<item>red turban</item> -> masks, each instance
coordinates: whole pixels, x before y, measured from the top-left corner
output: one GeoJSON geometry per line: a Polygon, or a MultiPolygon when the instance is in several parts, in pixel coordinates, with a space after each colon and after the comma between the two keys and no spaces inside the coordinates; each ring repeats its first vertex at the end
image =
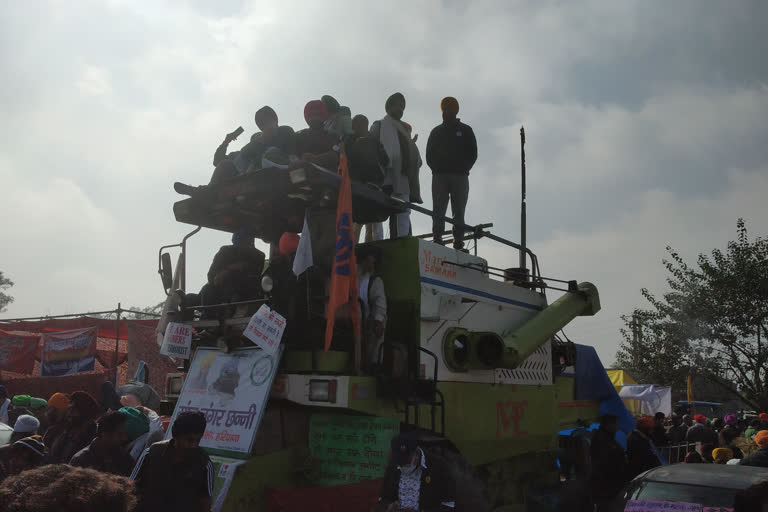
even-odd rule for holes
{"type": "Polygon", "coordinates": [[[76,391],[71,394],[70,401],[80,412],[85,419],[89,420],[94,420],[99,416],[100,410],[98,402],[88,393],[84,391],[76,391]]]}
{"type": "Polygon", "coordinates": [[[695,416],[694,414],[694,420],[696,423],[700,423],[702,424],[706,422],[706,418],[704,415],[700,414],[696,414],[695,416]]]}
{"type": "Polygon", "coordinates": [[[298,234],[294,233],[286,232],[281,237],[279,241],[279,249],[281,254],[286,255],[290,255],[296,253],[298,248],[300,237],[298,234]]]}
{"type": "Polygon", "coordinates": [[[327,107],[321,100],[312,100],[305,105],[304,114],[305,121],[309,124],[309,120],[312,118],[319,118],[324,121],[328,119],[329,115],[327,107]]]}
{"type": "Polygon", "coordinates": [[[637,418],[636,422],[638,430],[650,430],[654,428],[655,424],[654,418],[649,416],[643,416],[645,417],[637,418]]]}
{"type": "Polygon", "coordinates": [[[768,423],[768,413],[760,413],[759,416],[760,421],[763,422],[768,423]]]}

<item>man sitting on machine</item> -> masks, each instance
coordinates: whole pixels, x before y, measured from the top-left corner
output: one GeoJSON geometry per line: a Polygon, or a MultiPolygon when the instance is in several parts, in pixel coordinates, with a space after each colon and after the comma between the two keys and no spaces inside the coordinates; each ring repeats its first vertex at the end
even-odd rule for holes
{"type": "MultiPolygon", "coordinates": [[[[265,257],[264,253],[255,247],[255,239],[253,234],[248,228],[238,228],[232,235],[232,245],[222,246],[216,254],[208,272],[208,280],[201,290],[199,294],[188,294],[183,302],[186,309],[197,306],[208,306],[253,300],[261,298],[261,276],[264,269],[265,257]]],[[[232,313],[231,308],[216,308],[218,315],[209,309],[204,309],[203,318],[220,317],[232,313]]]]}

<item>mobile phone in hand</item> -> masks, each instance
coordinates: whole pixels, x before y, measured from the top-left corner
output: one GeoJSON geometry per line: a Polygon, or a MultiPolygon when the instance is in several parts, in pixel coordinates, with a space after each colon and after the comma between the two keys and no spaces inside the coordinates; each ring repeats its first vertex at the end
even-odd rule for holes
{"type": "Polygon", "coordinates": [[[233,139],[235,139],[241,135],[244,131],[244,127],[240,126],[231,134],[233,139]]]}

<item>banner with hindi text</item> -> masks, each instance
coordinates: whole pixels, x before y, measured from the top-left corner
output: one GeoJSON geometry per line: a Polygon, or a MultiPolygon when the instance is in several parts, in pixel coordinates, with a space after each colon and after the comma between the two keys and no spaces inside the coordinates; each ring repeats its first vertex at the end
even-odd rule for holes
{"type": "Polygon", "coordinates": [[[42,333],[43,343],[40,372],[40,377],[65,376],[94,371],[97,347],[97,327],[89,327],[89,328],[58,332],[42,333]]]}
{"type": "Polygon", "coordinates": [[[199,410],[206,414],[207,426],[200,445],[210,453],[240,459],[248,458],[264,412],[283,348],[281,345],[275,354],[269,354],[257,347],[240,349],[225,353],[213,348],[201,347],[196,350],[167,431],[167,439],[171,436],[173,423],[180,412],[199,410]]]}
{"type": "Polygon", "coordinates": [[[385,472],[391,439],[399,433],[400,418],[354,416],[331,414],[315,414],[311,417],[309,438],[310,452],[313,458],[320,463],[319,473],[313,478],[315,485],[341,485],[382,478],[385,472]]]}

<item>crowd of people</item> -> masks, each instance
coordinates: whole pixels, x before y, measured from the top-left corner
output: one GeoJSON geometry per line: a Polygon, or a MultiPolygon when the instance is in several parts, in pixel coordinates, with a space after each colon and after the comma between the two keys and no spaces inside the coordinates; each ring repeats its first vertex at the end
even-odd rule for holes
{"type": "Polygon", "coordinates": [[[137,512],[156,510],[195,512],[210,510],[213,487],[213,466],[205,451],[198,446],[206,428],[205,415],[199,412],[185,412],[178,415],[171,428],[171,439],[162,440],[167,437],[160,415],[143,404],[142,397],[129,393],[119,396],[111,383],[105,382],[99,401],[86,391],[76,391],[70,394],[56,393],[47,400],[26,395],[7,396],[7,389],[0,384],[0,404],[6,404],[7,423],[13,430],[8,443],[0,447],[0,511],[19,512],[32,509],[29,500],[36,491],[40,496],[33,510],[97,510],[93,504],[101,505],[98,510],[132,511],[137,512]]]}
{"type": "MultiPolygon", "coordinates": [[[[352,115],[349,107],[343,106],[332,96],[326,95],[319,100],[309,101],[304,108],[304,117],[307,127],[297,132],[292,127],[280,124],[276,111],[268,105],[256,111],[254,118],[258,130],[241,149],[229,152],[229,145],[243,133],[242,127],[226,135],[213,157],[214,170],[209,184],[220,184],[238,176],[268,168],[288,169],[307,164],[314,164],[329,170],[336,170],[342,148],[348,159],[351,180],[375,185],[393,197],[407,202],[423,203],[419,173],[423,163],[412,126],[403,120],[406,104],[404,94],[394,93],[385,102],[385,116],[369,124],[369,118],[362,114],[352,115]]],[[[433,239],[442,244],[445,227],[444,217],[450,201],[454,221],[463,226],[469,188],[468,176],[477,159],[477,144],[473,130],[458,118],[459,104],[455,97],[446,97],[440,103],[443,121],[431,131],[426,148],[426,162],[432,172],[432,194],[434,210],[433,239]]],[[[410,214],[408,209],[390,219],[390,237],[408,236],[411,232],[410,214]]],[[[367,240],[379,240],[385,237],[382,223],[366,225],[367,240]]],[[[454,225],[453,234],[454,248],[463,249],[464,228],[454,225]]],[[[358,236],[363,226],[356,226],[358,236]]]]}
{"type": "Polygon", "coordinates": [[[645,416],[637,419],[635,429],[628,435],[625,449],[617,442],[618,417],[610,414],[602,416],[599,428],[592,436],[590,444],[592,495],[598,507],[610,501],[628,481],[643,472],[663,464],[674,463],[737,464],[747,466],[768,467],[768,413],[761,413],[758,418],[748,421],[740,418],[735,414],[727,414],[722,418],[711,420],[700,414],[665,417],[664,413],[658,413],[654,416],[645,416]]]}

